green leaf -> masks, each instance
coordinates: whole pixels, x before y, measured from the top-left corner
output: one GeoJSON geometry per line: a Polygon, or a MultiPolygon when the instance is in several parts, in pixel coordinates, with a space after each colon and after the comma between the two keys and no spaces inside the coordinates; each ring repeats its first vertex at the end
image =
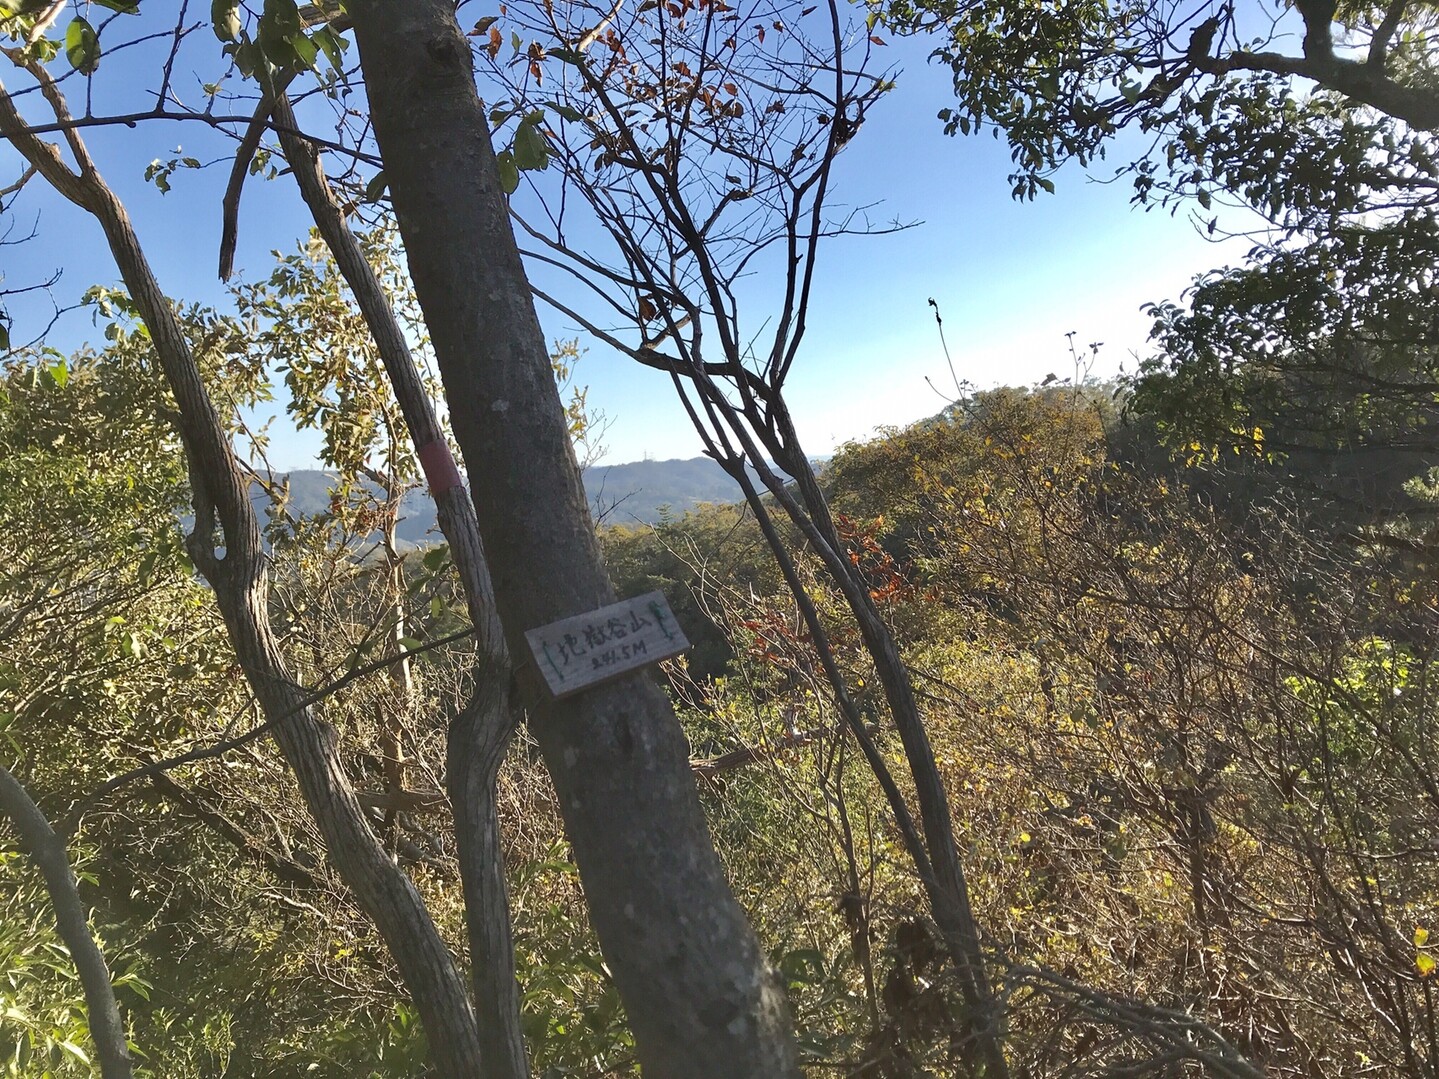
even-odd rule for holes
{"type": "Polygon", "coordinates": [[[508,151],[502,151],[497,156],[497,162],[500,185],[505,194],[513,194],[519,183],[519,171],[512,154],[508,151]]]}
{"type": "Polygon", "coordinates": [[[820,984],[824,981],[826,970],[823,954],[814,949],[798,949],[783,955],[778,964],[779,970],[789,984],[820,984]]]}
{"type": "Polygon", "coordinates": [[[63,359],[47,368],[47,371],[58,388],[63,389],[67,386],[69,375],[67,363],[63,359]]]}
{"type": "Polygon", "coordinates": [[[97,69],[100,58],[101,50],[97,35],[93,27],[86,19],[78,17],[73,19],[67,28],[65,36],[65,50],[67,59],[73,68],[83,74],[90,75],[97,69]]]}
{"type": "Polygon", "coordinates": [[[0,350],[9,351],[11,347],[11,342],[8,322],[0,319],[0,350]]]}
{"type": "Polygon", "coordinates": [[[513,149],[514,163],[519,170],[545,170],[549,163],[549,152],[548,147],[536,124],[527,119],[516,130],[513,149]]]}
{"type": "Polygon", "coordinates": [[[277,67],[307,67],[298,51],[296,39],[304,39],[302,26],[295,0],[265,0],[263,12],[258,24],[257,33],[258,41],[266,57],[277,67]]]}
{"type": "Polygon", "coordinates": [[[216,37],[223,41],[240,41],[240,0],[210,0],[210,25],[214,29],[216,37]]]}
{"type": "Polygon", "coordinates": [[[332,68],[337,72],[341,71],[343,66],[343,53],[349,46],[349,40],[336,33],[330,26],[325,26],[316,31],[311,39],[325,55],[332,68]]]}
{"type": "Polygon", "coordinates": [[[547,106],[564,119],[571,122],[583,122],[585,118],[584,114],[571,106],[558,102],[549,102],[547,106]]]}
{"type": "Polygon", "coordinates": [[[1421,952],[1416,957],[1415,962],[1415,966],[1421,977],[1429,977],[1439,965],[1434,958],[1427,953],[1421,952]]]}
{"type": "Polygon", "coordinates": [[[172,170],[157,158],[148,165],[143,175],[146,181],[154,182],[158,190],[163,194],[167,194],[171,189],[169,178],[172,170]]]}
{"type": "Polygon", "coordinates": [[[262,19],[267,21],[274,31],[281,33],[288,37],[302,32],[302,22],[295,0],[264,0],[262,19]]]}
{"type": "Polygon", "coordinates": [[[301,33],[289,39],[289,44],[296,54],[301,66],[308,69],[314,69],[319,53],[319,48],[315,41],[301,33]]]}
{"type": "Polygon", "coordinates": [[[385,192],[388,183],[386,173],[382,170],[374,175],[366,185],[364,195],[365,201],[372,203],[378,202],[385,192]]]}
{"type": "Polygon", "coordinates": [[[259,46],[252,42],[226,44],[223,51],[228,55],[232,56],[238,69],[243,77],[248,78],[252,77],[264,62],[264,55],[259,46]]]}
{"type": "Polygon", "coordinates": [[[555,59],[567,64],[580,65],[582,58],[582,54],[574,50],[563,48],[546,49],[546,57],[555,59]]]}
{"type": "Polygon", "coordinates": [[[0,18],[9,18],[19,15],[36,14],[50,6],[51,0],[0,0],[0,18]]]}
{"type": "Polygon", "coordinates": [[[104,8],[123,14],[138,15],[138,0],[94,0],[95,3],[104,8]]]}

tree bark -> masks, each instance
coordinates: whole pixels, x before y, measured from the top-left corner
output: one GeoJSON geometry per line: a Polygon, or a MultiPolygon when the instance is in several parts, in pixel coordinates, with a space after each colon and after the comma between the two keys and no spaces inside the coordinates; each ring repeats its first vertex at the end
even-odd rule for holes
{"type": "Polygon", "coordinates": [[[29,854],[43,875],[55,915],[58,932],[69,950],[81,980],[87,1006],[87,1021],[100,1065],[102,1079],[132,1079],[132,1066],[125,1033],[105,958],[93,938],[64,845],[23,786],[9,770],[0,765],[0,808],[9,816],[29,854]]]}
{"type": "MultiPolygon", "coordinates": [[[[266,717],[274,723],[274,737],[323,836],[330,861],[380,931],[415,1002],[429,1041],[432,1061],[445,1077],[479,1076],[480,1049],[474,1014],[456,965],[413,884],[383,851],[358,801],[338,755],[335,732],[317,716],[287,668],[271,628],[267,607],[268,575],[257,520],[223,426],[205,387],[180,321],[156,281],[122,204],[103,180],[74,128],[65,135],[79,171],[64,165],[57,149],[31,134],[0,85],[0,131],[63,196],[94,215],[102,227],[129,294],[142,316],[178,408],[178,421],[195,502],[195,526],[187,544],[193,561],[212,587],[238,661],[266,717]],[[223,553],[216,547],[216,525],[223,553]]],[[[28,65],[60,122],[70,119],[63,96],[42,67],[28,65]]]]}
{"type": "Polygon", "coordinates": [[[521,1079],[530,1074],[519,1019],[520,1003],[497,807],[497,776],[514,729],[508,689],[510,668],[473,503],[458,480],[443,432],[393,309],[342,213],[313,150],[293,131],[298,130],[288,99],[281,93],[273,103],[282,148],[317,226],[369,325],[414,446],[420,451],[440,525],[463,585],[480,657],[472,698],[450,724],[447,748],[446,780],[456,833],[457,853],[465,899],[475,1003],[485,1074],[492,1079],[521,1079]]]}
{"type": "Polygon", "coordinates": [[[500,614],[534,732],[552,774],[597,934],[626,1008],[645,1073],[657,1077],[798,1076],[786,1000],[724,877],[699,806],[682,731],[667,698],[648,674],[637,674],[559,702],[550,700],[527,654],[523,632],[612,601],[546,351],[499,184],[485,114],[474,84],[469,47],[448,0],[354,0],[351,4],[372,117],[413,277],[440,365],[455,430],[471,480],[500,614]]]}

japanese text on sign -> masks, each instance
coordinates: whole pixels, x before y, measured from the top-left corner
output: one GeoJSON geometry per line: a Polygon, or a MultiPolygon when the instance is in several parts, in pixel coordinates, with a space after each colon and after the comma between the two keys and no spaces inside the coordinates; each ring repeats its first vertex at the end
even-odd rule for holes
{"type": "Polygon", "coordinates": [[[553,696],[562,697],[652,663],[677,655],[690,647],[662,593],[653,592],[526,632],[526,637],[535,660],[553,696]]]}

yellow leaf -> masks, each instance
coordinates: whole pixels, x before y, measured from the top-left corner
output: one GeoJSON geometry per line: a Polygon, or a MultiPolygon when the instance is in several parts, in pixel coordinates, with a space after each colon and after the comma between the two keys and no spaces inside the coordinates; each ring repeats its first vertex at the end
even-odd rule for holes
{"type": "Polygon", "coordinates": [[[1413,939],[1415,946],[1421,948],[1427,943],[1429,936],[1429,929],[1422,927],[1416,927],[1413,939]]]}
{"type": "Polygon", "coordinates": [[[1421,952],[1416,956],[1415,965],[1421,977],[1428,977],[1435,969],[1439,965],[1434,958],[1427,954],[1421,952]]]}

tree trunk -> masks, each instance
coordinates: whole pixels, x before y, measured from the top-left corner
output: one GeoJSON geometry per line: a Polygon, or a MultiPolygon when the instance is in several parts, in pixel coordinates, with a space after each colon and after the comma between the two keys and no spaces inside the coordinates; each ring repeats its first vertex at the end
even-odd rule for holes
{"type": "MultiPolygon", "coordinates": [[[[777,465],[794,480],[799,495],[791,491],[768,464],[736,408],[729,404],[705,375],[695,379],[717,423],[721,417],[740,442],[746,460],[822,560],[847,601],[882,686],[914,782],[927,859],[920,857],[911,841],[910,850],[931,902],[932,915],[945,939],[957,971],[966,1008],[970,1062],[984,1079],[1006,1079],[1010,1071],[1003,1051],[1005,1010],[993,991],[987,972],[979,927],[973,913],[966,876],[955,839],[947,792],[899,647],[870,594],[869,585],[849,558],[813,469],[801,447],[784,400],[777,394],[767,402],[768,422],[752,406],[743,413],[777,465]]],[[[739,462],[729,465],[760,520],[768,518],[739,462]]],[[[771,529],[765,535],[782,568],[788,555],[771,529]]],[[[842,705],[847,693],[837,671],[826,671],[842,705]]],[[[899,803],[891,799],[902,829],[907,817],[899,803]]],[[[805,603],[791,576],[786,578],[803,610],[805,603]]],[[[723,460],[718,446],[711,440],[710,451],[723,460]]],[[[886,773],[876,767],[876,776],[884,786],[886,773]]]]}
{"type": "MultiPolygon", "coordinates": [[[[0,131],[62,195],[97,217],[125,284],[148,329],[163,373],[175,398],[195,506],[195,526],[187,544],[196,566],[211,584],[237,658],[321,832],[330,861],[380,931],[415,1002],[429,1040],[432,1062],[445,1077],[479,1076],[480,1049],[474,1015],[460,973],[413,884],[384,852],[358,801],[337,752],[335,732],[307,705],[305,689],[292,678],[273,635],[267,609],[268,577],[257,519],[221,421],[207,392],[179,319],[157,282],[121,203],[102,179],[75,129],[65,135],[80,172],[67,168],[56,149],[30,133],[0,85],[0,131]],[[215,530],[218,523],[223,554],[217,550],[215,530]]],[[[71,119],[62,94],[42,67],[28,66],[61,123],[71,119]]]]}
{"type": "Polygon", "coordinates": [[[0,765],[0,809],[9,816],[32,860],[42,872],[54,911],[58,931],[70,953],[81,980],[87,1006],[87,1021],[99,1060],[102,1079],[131,1079],[132,1067],[125,1033],[105,958],[93,939],[64,845],[21,783],[5,768],[0,765]]]}
{"type": "Polygon", "coordinates": [[[845,549],[807,456],[803,454],[786,410],[778,410],[790,452],[780,465],[795,479],[808,516],[824,541],[817,549],[846,598],[879,679],[909,765],[933,873],[930,895],[933,916],[946,940],[961,978],[977,1071],[988,1079],[1002,1079],[1009,1074],[1003,1050],[1003,1012],[990,984],[977,921],[973,913],[967,880],[957,845],[947,791],[898,644],[871,597],[868,584],[845,556],[845,549]]]}
{"type": "Polygon", "coordinates": [[[668,699],[648,674],[636,674],[559,702],[550,700],[527,652],[523,632],[612,601],[547,354],[499,185],[484,109],[473,82],[470,51],[448,0],[353,0],[351,5],[371,111],[413,277],[440,365],[455,431],[468,468],[499,609],[533,730],[552,774],[597,934],[625,1005],[646,1075],[683,1078],[798,1075],[786,998],[728,886],[701,813],[683,735],[668,699]]]}
{"type": "Polygon", "coordinates": [[[497,776],[514,728],[508,690],[510,668],[473,504],[457,474],[439,423],[402,330],[378,280],[348,226],[312,149],[298,135],[293,111],[282,93],[273,104],[282,147],[318,228],[368,323],[413,443],[418,450],[437,509],[437,517],[462,583],[481,658],[472,699],[450,724],[447,748],[446,782],[451,803],[466,913],[476,1011],[486,1076],[490,1079],[522,1079],[530,1073],[519,1021],[520,1006],[497,808],[497,776]]]}

